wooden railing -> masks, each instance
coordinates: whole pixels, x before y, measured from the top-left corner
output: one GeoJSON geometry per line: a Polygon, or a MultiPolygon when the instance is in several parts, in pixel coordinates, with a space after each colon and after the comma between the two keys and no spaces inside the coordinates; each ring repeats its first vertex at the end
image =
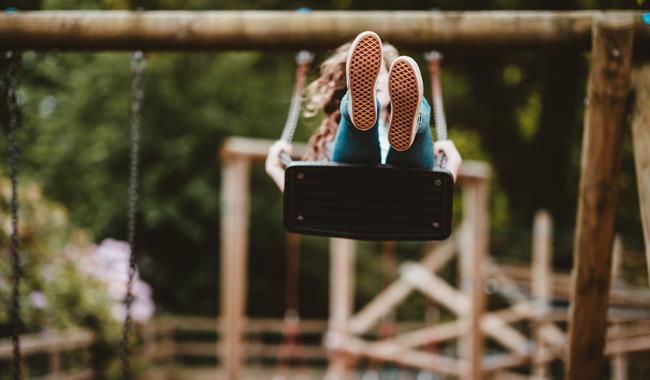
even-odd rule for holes
{"type": "MultiPolygon", "coordinates": [[[[87,330],[71,330],[60,332],[49,332],[37,334],[30,334],[21,336],[22,369],[25,379],[30,378],[30,370],[29,359],[36,356],[43,355],[47,356],[47,378],[54,378],[58,380],[76,380],[93,379],[95,373],[89,364],[79,368],[64,368],[63,358],[65,354],[81,351],[90,351],[96,341],[95,334],[87,330]]],[[[10,361],[12,356],[12,347],[11,343],[7,338],[0,340],[0,365],[4,362],[10,361]]]]}
{"type": "MultiPolygon", "coordinates": [[[[171,318],[162,318],[153,324],[158,325],[162,324],[171,327],[177,337],[174,343],[174,357],[178,359],[187,358],[207,358],[217,360],[223,350],[228,348],[217,343],[220,334],[218,330],[219,320],[215,318],[191,317],[173,317],[171,318]],[[188,333],[205,336],[202,338],[184,339],[178,336],[188,333]]],[[[244,351],[244,356],[247,362],[252,363],[266,361],[266,362],[278,360],[278,353],[283,347],[283,337],[285,326],[284,321],[279,319],[248,319],[244,325],[245,346],[244,351]]],[[[300,326],[301,360],[325,363],[327,357],[325,349],[320,342],[327,328],[327,322],[323,320],[304,320],[300,322],[300,326]]]]}
{"type": "MultiPolygon", "coordinates": [[[[139,344],[134,358],[142,363],[144,368],[160,370],[164,373],[178,360],[195,359],[207,359],[217,363],[221,350],[228,349],[218,344],[220,324],[218,318],[200,317],[163,317],[138,327],[139,344]]],[[[86,355],[82,363],[76,362],[74,367],[65,364],[64,356],[78,352],[90,353],[97,341],[95,334],[88,330],[79,329],[74,330],[21,335],[22,366],[24,378],[38,378],[62,380],[82,380],[95,378],[96,370],[92,368],[92,355],[86,355]],[[46,368],[37,373],[30,368],[30,358],[47,356],[46,368]]],[[[245,357],[248,364],[261,363],[275,363],[278,359],[278,353],[283,346],[284,321],[279,319],[250,319],[245,322],[245,357]]],[[[321,343],[321,339],[326,330],[327,322],[323,320],[305,320],[300,323],[300,342],[307,338],[301,345],[299,360],[308,363],[319,363],[322,367],[327,359],[326,351],[321,343]]],[[[8,370],[12,355],[12,347],[10,339],[0,339],[0,380],[4,368],[8,370]]]]}
{"type": "MultiPolygon", "coordinates": [[[[179,360],[196,359],[208,360],[217,364],[222,349],[227,349],[219,344],[219,319],[206,317],[162,317],[139,327],[137,331],[140,339],[135,359],[143,363],[143,367],[156,371],[167,377],[171,369],[179,360]]],[[[63,357],[74,352],[89,352],[97,341],[95,335],[87,330],[72,330],[68,331],[25,335],[21,337],[24,373],[30,378],[29,359],[38,356],[47,356],[47,372],[39,374],[43,379],[72,380],[94,379],[96,374],[91,365],[90,355],[86,358],[87,362],[75,368],[65,368],[63,357]]],[[[283,344],[282,339],[285,327],[284,321],[279,319],[250,319],[245,322],[245,338],[244,355],[248,366],[277,364],[283,344]]],[[[638,320],[625,322],[613,321],[608,330],[606,355],[610,357],[613,365],[626,364],[626,355],[631,352],[650,351],[650,320],[638,320]]],[[[305,320],[300,323],[300,337],[302,342],[299,359],[305,363],[322,367],[327,362],[327,353],[321,342],[321,338],[327,330],[327,320],[305,320]]],[[[1,339],[0,344],[0,368],[10,360],[12,355],[11,344],[8,339],[1,339]]],[[[399,331],[408,331],[423,327],[421,323],[413,322],[399,322],[395,328],[399,331]]],[[[555,310],[556,318],[562,320],[566,319],[567,310],[555,310]]],[[[143,377],[147,378],[147,371],[143,377]]]]}

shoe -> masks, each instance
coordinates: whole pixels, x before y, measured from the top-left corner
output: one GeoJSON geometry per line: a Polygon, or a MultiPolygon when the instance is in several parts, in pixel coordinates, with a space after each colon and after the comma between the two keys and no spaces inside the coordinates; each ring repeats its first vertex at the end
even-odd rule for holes
{"type": "Polygon", "coordinates": [[[412,58],[405,56],[400,56],[392,63],[389,73],[388,86],[389,94],[391,101],[391,116],[388,131],[388,139],[392,148],[398,151],[404,151],[410,148],[415,138],[419,122],[419,110],[423,95],[423,83],[420,71],[418,65],[412,58]]]}
{"type": "Polygon", "coordinates": [[[376,89],[377,78],[383,61],[382,43],[379,37],[375,32],[367,31],[359,34],[352,43],[346,64],[346,74],[349,97],[348,109],[351,120],[354,126],[358,129],[364,131],[368,130],[376,124],[377,120],[376,89]]]}

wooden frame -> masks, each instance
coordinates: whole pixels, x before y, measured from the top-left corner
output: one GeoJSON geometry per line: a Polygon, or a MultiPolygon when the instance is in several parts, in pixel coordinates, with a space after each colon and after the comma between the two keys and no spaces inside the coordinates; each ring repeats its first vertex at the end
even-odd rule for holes
{"type": "MultiPolygon", "coordinates": [[[[553,12],[549,11],[477,11],[455,12],[409,11],[322,11],[302,12],[280,11],[146,11],[138,12],[116,11],[33,11],[0,14],[0,50],[13,49],[62,50],[165,50],[304,49],[332,48],[350,40],[362,30],[372,30],[398,46],[416,49],[454,49],[463,48],[482,49],[500,47],[510,48],[539,47],[563,44],[583,48],[588,47],[592,21],[602,12],[596,11],[553,12]]],[[[649,43],[650,29],[644,26],[640,11],[616,11],[634,18],[639,43],[649,43]]]]}
{"type": "MultiPolygon", "coordinates": [[[[545,377],[548,363],[554,360],[568,361],[567,336],[556,324],[558,318],[567,321],[567,315],[548,308],[551,297],[568,296],[569,278],[551,274],[552,219],[547,212],[536,214],[533,231],[533,268],[529,276],[507,266],[499,267],[488,257],[487,206],[488,169],[484,164],[465,162],[458,185],[463,192],[463,221],[452,239],[442,242],[427,252],[420,263],[403,263],[398,278],[357,313],[353,313],[354,241],[331,238],[330,317],[325,341],[330,353],[329,376],[345,379],[351,366],[362,358],[366,358],[434,371],[453,376],[480,379],[487,373],[508,374],[506,369],[531,364],[538,376],[545,377]],[[381,318],[389,314],[414,290],[422,292],[439,306],[447,308],[459,317],[456,321],[428,326],[376,341],[370,341],[361,337],[371,331],[381,318]],[[484,282],[482,277],[497,283],[498,290],[512,305],[500,311],[484,312],[484,282]],[[461,350],[458,360],[418,349],[434,341],[440,343],[458,339],[461,350]],[[461,279],[459,291],[435,274],[447,264],[458,251],[461,279]],[[483,333],[500,343],[508,352],[486,357],[483,352],[483,333]],[[513,328],[511,323],[532,321],[534,334],[529,338],[513,328]],[[529,281],[532,299],[521,286],[522,281],[529,281]]],[[[247,217],[231,213],[247,213],[248,170],[251,164],[263,162],[272,141],[246,138],[229,138],[221,149],[224,167],[222,229],[222,285],[222,344],[230,348],[220,352],[227,379],[236,379],[242,376],[243,324],[246,319],[244,294],[246,274],[247,217]]],[[[640,325],[618,322],[609,329],[611,336],[630,337],[625,340],[611,341],[603,355],[612,357],[620,375],[623,371],[626,351],[650,350],[650,335],[633,333],[640,325]]],[[[635,295],[634,291],[614,288],[611,295],[619,302],[635,305],[648,293],[635,295]]],[[[305,151],[305,145],[297,144],[294,153],[298,158],[305,151]]]]}
{"type": "MultiPolygon", "coordinates": [[[[364,29],[372,29],[399,45],[412,48],[455,48],[536,47],[562,44],[585,48],[592,41],[592,64],[585,121],[580,192],[574,254],[576,259],[572,283],[568,360],[570,378],[595,378],[604,363],[604,355],[621,350],[605,348],[607,329],[607,303],[610,285],[612,244],[614,240],[613,219],[616,207],[625,103],[629,92],[633,44],[645,47],[650,39],[650,29],[642,21],[640,12],[315,12],[305,14],[290,12],[249,12],[23,12],[0,15],[0,49],[71,50],[191,50],[323,48],[337,45],[364,29]]],[[[245,305],[246,281],[237,274],[245,273],[248,196],[248,173],[251,162],[263,159],[268,141],[230,140],[224,149],[224,182],[222,222],[222,303],[224,337],[230,348],[223,358],[230,377],[235,379],[242,356],[240,340],[245,305]]],[[[462,357],[469,364],[447,371],[480,376],[479,367],[496,370],[529,360],[518,353],[486,364],[482,358],[480,341],[489,313],[481,317],[484,300],[481,280],[472,282],[462,281],[461,289],[466,292],[468,306],[455,311],[468,317],[471,333],[462,344],[462,357]]],[[[647,68],[638,72],[633,134],[648,270],[650,274],[650,215],[648,173],[650,124],[646,105],[649,91],[647,68]]],[[[476,206],[475,213],[465,226],[477,239],[462,244],[461,274],[481,279],[485,275],[479,264],[487,249],[487,235],[479,231],[485,230],[487,214],[483,206],[476,206]]],[[[415,286],[437,299],[441,295],[430,291],[432,284],[443,284],[432,274],[395,286],[393,296],[399,296],[406,286],[415,286]]],[[[488,190],[477,187],[465,197],[483,205],[488,190]]],[[[513,300],[522,298],[507,276],[500,277],[511,290],[513,300]]],[[[544,299],[543,280],[536,280],[535,295],[544,299]]],[[[543,319],[538,325],[537,332],[556,331],[543,319]]],[[[544,348],[537,353],[538,371],[543,372],[544,348]]],[[[543,338],[551,351],[558,350],[556,339],[543,338]]],[[[423,273],[423,267],[414,266],[410,272],[423,273]]],[[[465,165],[464,177],[474,169],[465,165]]]]}

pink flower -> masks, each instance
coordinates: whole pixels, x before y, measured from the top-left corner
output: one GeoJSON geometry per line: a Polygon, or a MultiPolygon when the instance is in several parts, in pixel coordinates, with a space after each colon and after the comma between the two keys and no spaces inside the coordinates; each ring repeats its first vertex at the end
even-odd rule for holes
{"type": "Polygon", "coordinates": [[[43,310],[47,307],[49,303],[45,294],[39,291],[34,291],[29,294],[29,298],[30,302],[35,308],[43,310]]]}
{"type": "MultiPolygon", "coordinates": [[[[126,311],[123,303],[126,296],[129,268],[129,243],[112,239],[105,239],[92,252],[89,258],[79,262],[83,271],[94,277],[106,286],[109,295],[115,302],[111,308],[113,316],[119,320],[125,319],[126,311]]],[[[131,307],[132,318],[136,321],[142,322],[150,319],[155,311],[155,307],[152,298],[152,291],[150,286],[140,279],[138,272],[133,277],[132,292],[134,298],[131,307]]]]}

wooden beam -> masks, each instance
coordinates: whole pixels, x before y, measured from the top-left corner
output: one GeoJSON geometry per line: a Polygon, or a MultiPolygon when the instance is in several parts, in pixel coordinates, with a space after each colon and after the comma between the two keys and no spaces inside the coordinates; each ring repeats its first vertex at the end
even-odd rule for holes
{"type": "MultiPolygon", "coordinates": [[[[523,296],[527,298],[526,294],[532,285],[530,268],[526,267],[506,264],[500,264],[496,266],[489,264],[488,269],[493,277],[499,282],[499,292],[512,302],[518,302],[519,297],[523,296]]],[[[646,287],[633,287],[627,284],[619,282],[610,287],[610,292],[609,299],[612,304],[622,307],[627,307],[639,309],[650,307],[650,290],[646,287]]],[[[571,292],[571,274],[555,272],[551,275],[552,295],[555,300],[569,300],[571,292]]]]}
{"type": "MultiPolygon", "coordinates": [[[[359,335],[366,333],[383,317],[400,304],[413,291],[413,287],[406,281],[400,277],[383,290],[383,291],[367,304],[356,314],[349,319],[349,331],[354,334],[359,335]]],[[[422,262],[425,266],[435,273],[445,265],[454,256],[455,250],[455,245],[453,240],[449,240],[436,246],[428,252],[422,262]]]]}
{"type": "MultiPolygon", "coordinates": [[[[265,160],[269,149],[275,140],[243,137],[229,137],[224,142],[219,153],[222,158],[231,157],[240,157],[247,158],[254,162],[259,163],[265,160]]],[[[489,180],[490,168],[486,163],[480,161],[464,160],[460,170],[458,179],[461,188],[465,182],[476,180],[489,180]]],[[[303,143],[294,142],[293,147],[292,158],[298,160],[303,156],[307,149],[307,145],[303,143]]]]}
{"type": "Polygon", "coordinates": [[[349,335],[348,328],[348,320],[352,313],[354,296],[355,241],[346,239],[330,238],[330,245],[330,316],[326,342],[327,347],[332,351],[327,371],[327,378],[346,378],[348,371],[348,358],[345,353],[337,349],[341,341],[347,339],[349,335]]]}
{"type": "MultiPolygon", "coordinates": [[[[451,322],[447,322],[408,331],[382,341],[397,344],[405,348],[416,348],[425,346],[434,343],[439,343],[456,339],[466,332],[468,324],[467,319],[460,318],[451,322]]],[[[528,302],[514,305],[509,308],[496,311],[485,314],[481,327],[484,333],[502,336],[501,333],[510,334],[513,330],[509,327],[498,326],[495,330],[495,323],[490,321],[498,320],[506,324],[528,319],[531,313],[528,311],[534,306],[528,302]]],[[[520,353],[525,354],[525,339],[521,340],[522,335],[517,335],[515,339],[509,340],[521,342],[512,345],[517,349],[524,348],[520,353]]]]}
{"type": "Polygon", "coordinates": [[[643,228],[643,233],[645,245],[646,261],[648,272],[648,279],[650,284],[650,64],[646,64],[633,72],[633,81],[635,88],[635,106],[632,121],[632,132],[634,149],[637,183],[638,187],[640,210],[643,228]]]}
{"type": "MultiPolygon", "coordinates": [[[[465,332],[467,332],[472,324],[472,305],[470,301],[471,298],[447,284],[444,280],[429,272],[425,267],[420,264],[412,263],[404,263],[401,268],[402,276],[413,286],[429,297],[437,303],[453,312],[458,316],[466,319],[465,326],[465,332]]],[[[524,355],[528,353],[528,341],[525,336],[509,326],[505,320],[495,313],[489,313],[481,316],[477,323],[477,327],[480,335],[484,331],[501,344],[520,355],[524,355]]],[[[476,332],[469,331],[473,334],[476,332]]]]}
{"type": "Polygon", "coordinates": [[[243,337],[246,305],[247,261],[248,238],[249,202],[249,182],[250,162],[247,158],[237,157],[222,160],[221,228],[221,324],[220,328],[222,344],[229,349],[221,351],[221,360],[225,375],[227,380],[235,380],[243,378],[243,337]]]}
{"type": "MultiPolygon", "coordinates": [[[[47,335],[39,333],[21,335],[21,354],[25,357],[44,353],[56,349],[60,351],[89,350],[92,345],[96,342],[96,336],[92,331],[83,329],[79,330],[74,330],[54,331],[47,335]]],[[[9,338],[0,339],[0,360],[4,361],[13,358],[12,345],[9,338]]]]}
{"type": "Polygon", "coordinates": [[[464,372],[465,363],[456,359],[419,350],[407,349],[400,345],[392,342],[368,342],[359,338],[348,336],[342,344],[340,349],[354,356],[370,358],[377,360],[386,361],[400,365],[433,371],[448,375],[462,376],[464,372]]]}
{"type": "Polygon", "coordinates": [[[484,339],[481,327],[481,323],[485,306],[484,277],[484,266],[488,256],[489,242],[488,208],[487,210],[488,196],[487,180],[472,180],[463,189],[463,219],[467,224],[467,228],[462,233],[462,241],[459,259],[461,284],[460,289],[467,296],[469,309],[468,311],[469,327],[466,338],[459,342],[460,356],[468,361],[468,368],[465,377],[479,380],[483,378],[483,371],[484,339]]]}
{"type": "Polygon", "coordinates": [[[608,342],[606,347],[605,354],[609,356],[627,353],[637,352],[650,351],[650,334],[647,334],[639,336],[625,339],[616,340],[612,342],[608,342]]]}
{"type": "MultiPolygon", "coordinates": [[[[627,380],[628,365],[627,356],[625,353],[617,353],[612,355],[611,362],[611,380],[627,380]]],[[[614,333],[619,333],[623,328],[622,323],[618,322],[613,324],[609,331],[613,330],[614,333]]]]}
{"type": "MultiPolygon", "coordinates": [[[[543,210],[536,212],[533,225],[533,240],[532,253],[533,257],[532,268],[532,291],[536,308],[535,313],[535,331],[534,333],[536,342],[534,355],[535,359],[540,359],[546,349],[543,339],[543,327],[552,323],[548,321],[549,311],[549,304],[551,293],[550,279],[552,263],[552,223],[550,214],[543,210]]],[[[549,373],[547,363],[537,360],[533,372],[534,377],[544,378],[548,377],[549,373]]]]}
{"type": "MultiPolygon", "coordinates": [[[[589,42],[591,20],[600,12],[589,11],[554,12],[550,11],[484,11],[462,12],[406,11],[323,11],[303,12],[281,11],[148,11],[139,12],[119,11],[32,11],[0,14],[0,50],[14,49],[53,50],[176,50],[313,49],[332,48],[350,40],[361,31],[373,30],[383,38],[401,47],[415,49],[503,48],[544,47],[560,44],[586,48],[589,42]]],[[[650,30],[642,24],[641,11],[628,11],[629,15],[635,19],[639,41],[650,41],[650,30]]]]}
{"type": "Polygon", "coordinates": [[[634,35],[634,21],[627,16],[614,14],[600,17],[595,20],[593,28],[592,58],[588,89],[588,102],[585,115],[580,183],[574,249],[574,260],[569,327],[569,358],[567,378],[576,380],[598,378],[602,373],[605,363],[604,352],[608,299],[610,284],[612,246],[614,237],[614,218],[618,200],[619,180],[622,156],[623,124],[626,102],[629,92],[630,68],[634,35]]]}

